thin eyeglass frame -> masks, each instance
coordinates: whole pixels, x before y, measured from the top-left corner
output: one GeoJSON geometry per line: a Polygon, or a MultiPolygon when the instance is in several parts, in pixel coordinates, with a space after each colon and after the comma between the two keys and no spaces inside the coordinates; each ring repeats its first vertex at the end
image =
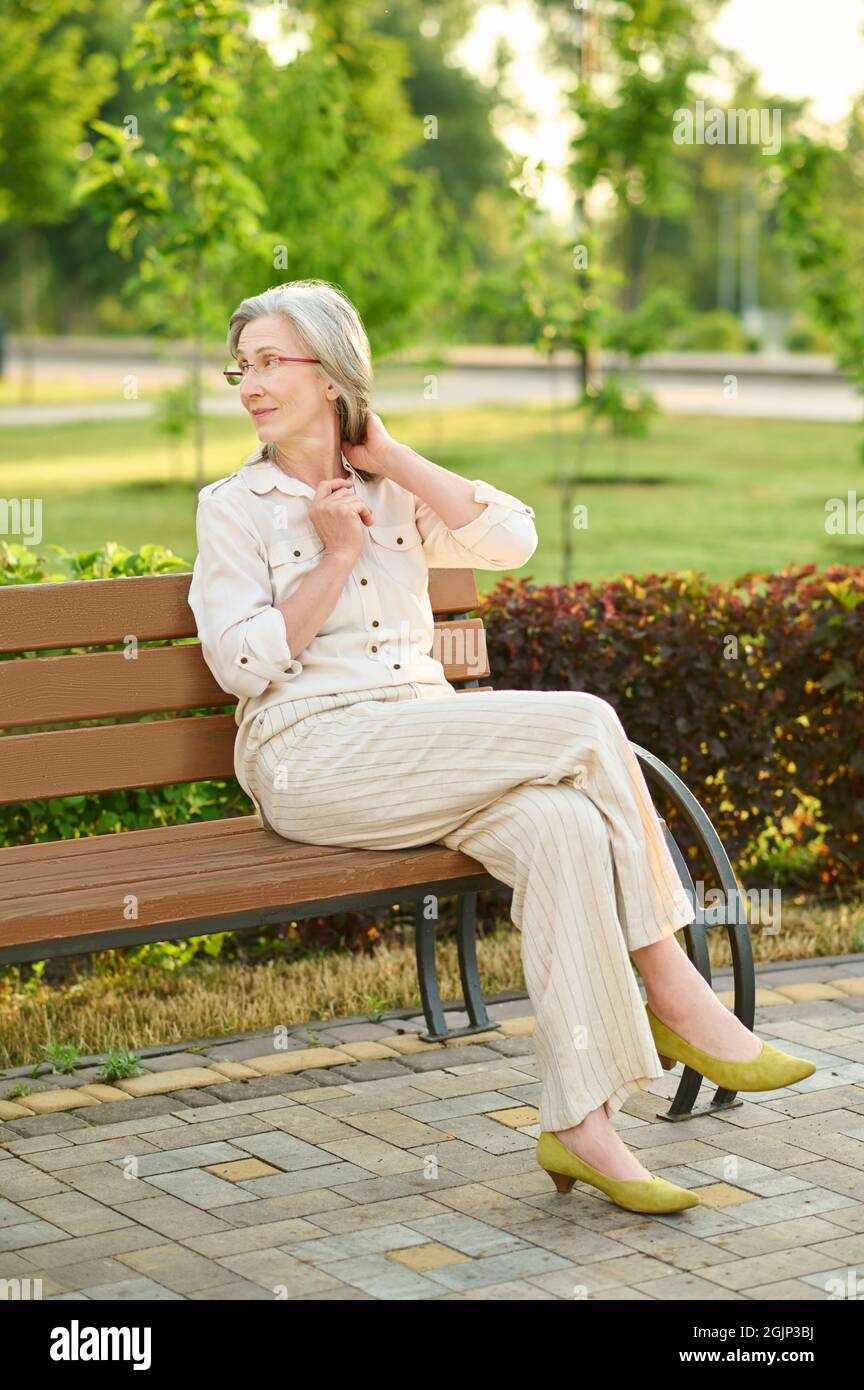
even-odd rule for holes
{"type": "MultiPolygon", "coordinates": [[[[224,370],[223,374],[230,385],[235,386],[239,385],[250,370],[259,371],[258,367],[254,364],[247,364],[245,372],[224,370]],[[232,381],[231,377],[239,377],[239,381],[232,381]]],[[[271,360],[283,362],[293,362],[320,363],[321,359],[317,359],[301,357],[292,357],[271,355],[271,360]]]]}

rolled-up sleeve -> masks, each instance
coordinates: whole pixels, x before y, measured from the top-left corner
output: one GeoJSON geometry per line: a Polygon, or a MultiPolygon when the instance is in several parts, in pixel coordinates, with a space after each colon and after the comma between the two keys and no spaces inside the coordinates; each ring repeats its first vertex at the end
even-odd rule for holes
{"type": "Polygon", "coordinates": [[[274,605],[268,565],[260,540],[240,513],[211,495],[199,499],[196,523],[198,550],[188,597],[195,619],[205,661],[222,690],[242,698],[260,695],[272,683],[286,683],[302,671],[302,664],[291,655],[283,616],[274,605]]]}
{"type": "Polygon", "coordinates": [[[473,500],[485,504],[484,510],[478,517],[461,527],[452,529],[421,499],[415,495],[415,521],[423,540],[423,547],[429,566],[442,568],[477,567],[493,570],[519,567],[529,560],[538,546],[538,536],[534,520],[534,511],[528,504],[482,480],[475,479],[473,500]]]}

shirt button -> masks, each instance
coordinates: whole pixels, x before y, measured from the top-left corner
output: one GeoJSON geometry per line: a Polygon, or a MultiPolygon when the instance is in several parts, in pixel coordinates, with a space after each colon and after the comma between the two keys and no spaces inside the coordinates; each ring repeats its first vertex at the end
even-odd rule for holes
{"type": "Polygon", "coordinates": [[[378,648],[375,644],[371,648],[372,653],[373,652],[377,652],[378,648]]]}
{"type": "Polygon", "coordinates": [[[400,663],[394,663],[394,669],[400,669],[400,663]]]}
{"type": "Polygon", "coordinates": [[[403,543],[403,539],[401,536],[396,538],[398,544],[402,544],[403,543]]]}
{"type": "Polygon", "coordinates": [[[301,553],[300,550],[295,549],[293,552],[294,556],[300,556],[301,553]]]}
{"type": "Polygon", "coordinates": [[[240,658],[241,664],[246,664],[248,660],[245,656],[240,658]]]}
{"type": "Polygon", "coordinates": [[[366,585],[368,581],[367,580],[366,578],[361,578],[360,581],[361,585],[366,585]]]}
{"type": "Polygon", "coordinates": [[[379,620],[372,620],[372,626],[374,627],[378,627],[379,625],[379,620]]]}

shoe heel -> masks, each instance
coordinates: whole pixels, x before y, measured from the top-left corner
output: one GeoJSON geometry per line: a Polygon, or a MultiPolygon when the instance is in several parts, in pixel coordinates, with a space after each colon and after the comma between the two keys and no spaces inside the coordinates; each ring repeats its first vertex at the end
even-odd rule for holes
{"type": "Polygon", "coordinates": [[[575,1178],[569,1175],[547,1170],[555,1185],[559,1193],[566,1194],[570,1192],[575,1182],[575,1178]]]}

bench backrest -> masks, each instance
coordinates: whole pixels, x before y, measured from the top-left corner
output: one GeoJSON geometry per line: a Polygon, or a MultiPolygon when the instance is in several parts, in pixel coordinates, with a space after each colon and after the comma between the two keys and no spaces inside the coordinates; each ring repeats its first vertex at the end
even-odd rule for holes
{"type": "MultiPolygon", "coordinates": [[[[0,653],[27,656],[0,661],[0,803],[13,802],[234,776],[233,751],[236,728],[233,713],[193,714],[189,711],[236,706],[236,697],[221,690],[204,661],[187,598],[192,572],[173,574],[0,587],[0,653]],[[94,648],[72,653],[69,648],[94,648]]],[[[489,674],[481,619],[458,617],[478,604],[473,570],[431,569],[429,591],[436,622],[434,657],[442,663],[448,679],[456,686],[489,674]]]]}

